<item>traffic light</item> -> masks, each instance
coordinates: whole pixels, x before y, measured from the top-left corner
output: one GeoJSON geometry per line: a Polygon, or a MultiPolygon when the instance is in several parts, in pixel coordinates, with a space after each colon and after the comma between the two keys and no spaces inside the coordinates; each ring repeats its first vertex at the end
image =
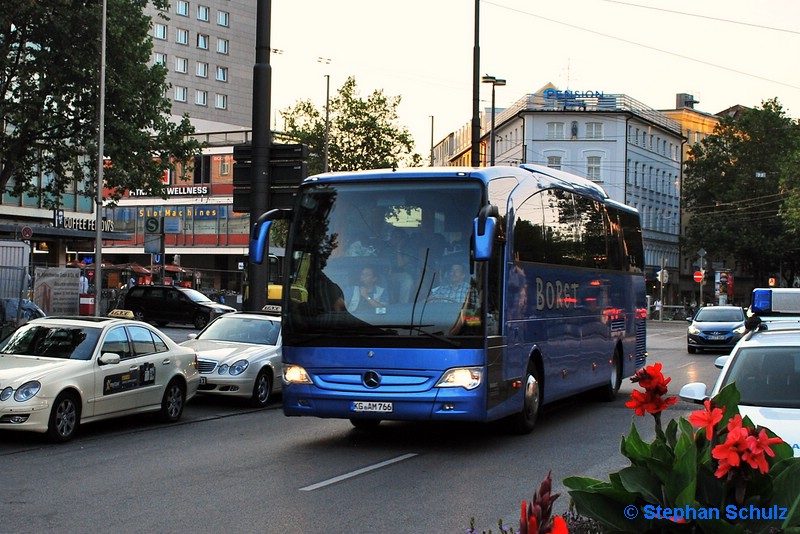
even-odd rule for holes
{"type": "Polygon", "coordinates": [[[667,269],[663,269],[657,272],[657,279],[660,283],[664,284],[668,283],[669,279],[669,275],[667,269]]]}
{"type": "MultiPolygon", "coordinates": [[[[308,156],[308,146],[304,144],[275,144],[270,147],[270,154],[268,175],[270,194],[270,205],[267,209],[280,208],[287,208],[292,206],[297,187],[308,174],[307,160],[308,156]]],[[[250,143],[233,145],[233,158],[235,162],[233,168],[233,211],[238,212],[250,212],[252,199],[252,147],[250,143]]]]}
{"type": "Polygon", "coordinates": [[[252,147],[250,143],[233,145],[233,157],[234,161],[233,170],[233,209],[235,212],[246,213],[250,211],[251,207],[252,160],[252,147]]]}

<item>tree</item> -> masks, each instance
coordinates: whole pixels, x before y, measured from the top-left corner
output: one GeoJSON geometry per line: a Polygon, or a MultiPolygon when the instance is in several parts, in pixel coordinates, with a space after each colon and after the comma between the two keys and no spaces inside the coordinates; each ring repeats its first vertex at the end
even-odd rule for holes
{"type": "Polygon", "coordinates": [[[690,251],[705,248],[713,260],[733,256],[739,264],[752,273],[757,284],[765,284],[769,274],[780,271],[791,277],[797,271],[799,211],[787,209],[797,205],[797,192],[800,188],[797,167],[792,167],[792,161],[797,162],[800,151],[800,128],[795,120],[787,117],[776,98],[763,103],[761,108],[747,109],[737,118],[724,118],[712,134],[690,149],[683,188],[683,206],[690,215],[685,241],[685,250],[690,251]]]}
{"type": "MultiPolygon", "coordinates": [[[[386,97],[382,90],[376,90],[365,100],[359,98],[355,78],[350,76],[339,91],[329,102],[329,169],[335,171],[346,171],[405,166],[419,166],[422,158],[419,154],[413,153],[414,143],[408,129],[395,125],[398,118],[397,109],[401,97],[386,97]]],[[[287,134],[308,145],[312,154],[309,160],[309,170],[312,174],[322,172],[325,137],[325,109],[318,110],[310,100],[300,101],[293,107],[280,112],[286,123],[285,129],[287,134]]]]}
{"type": "MultiPolygon", "coordinates": [[[[18,196],[25,193],[41,198],[44,207],[57,208],[60,194],[72,187],[94,198],[97,173],[102,4],[100,0],[21,0],[5,3],[0,28],[0,87],[4,95],[0,110],[4,127],[0,134],[0,188],[18,196]]],[[[163,65],[152,65],[151,19],[143,12],[148,0],[108,0],[103,155],[107,160],[103,173],[106,187],[112,189],[111,198],[118,199],[126,189],[143,189],[163,196],[166,189],[160,180],[165,170],[174,168],[176,162],[189,162],[200,150],[201,144],[186,137],[194,131],[186,116],[177,124],[169,120],[170,102],[166,96],[166,71],[163,65]]],[[[154,0],[154,5],[162,10],[168,7],[168,0],[154,0]]]]}

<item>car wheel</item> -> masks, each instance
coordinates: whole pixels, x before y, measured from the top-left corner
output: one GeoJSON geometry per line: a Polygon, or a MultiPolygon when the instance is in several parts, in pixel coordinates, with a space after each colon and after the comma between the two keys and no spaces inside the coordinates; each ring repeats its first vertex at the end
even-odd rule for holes
{"type": "Polygon", "coordinates": [[[253,394],[251,400],[252,405],[258,408],[262,408],[267,406],[272,389],[272,379],[271,374],[268,369],[262,369],[258,374],[255,380],[253,394]]]}
{"type": "Polygon", "coordinates": [[[145,322],[146,320],[144,311],[140,309],[133,311],[134,317],[135,320],[145,322]]]}
{"type": "Polygon", "coordinates": [[[76,433],[80,420],[80,403],[76,394],[69,392],[64,392],[59,395],[53,404],[50,414],[47,432],[47,436],[50,441],[62,443],[71,440],[76,433]]]}
{"type": "Polygon", "coordinates": [[[621,356],[618,350],[615,350],[611,364],[610,376],[606,384],[599,389],[599,398],[603,401],[609,402],[615,399],[622,383],[621,356]]]}
{"type": "Polygon", "coordinates": [[[185,399],[186,395],[185,390],[181,382],[177,379],[173,379],[168,384],[164,393],[159,414],[160,419],[164,422],[171,423],[177,422],[180,418],[185,404],[185,399]]]}
{"type": "Polygon", "coordinates": [[[193,322],[194,326],[199,330],[201,330],[208,324],[209,320],[208,316],[202,314],[198,314],[194,316],[193,322]]]}
{"type": "Polygon", "coordinates": [[[531,432],[535,426],[539,414],[541,403],[541,384],[538,371],[533,362],[529,362],[528,367],[523,385],[523,406],[520,412],[509,417],[508,422],[511,431],[517,434],[526,434],[531,432]]]}
{"type": "Polygon", "coordinates": [[[687,349],[688,353],[694,354],[696,352],[696,348],[692,346],[687,346],[687,349]]]}
{"type": "Polygon", "coordinates": [[[350,421],[353,426],[357,429],[362,430],[371,430],[377,428],[382,421],[379,419],[359,419],[351,418],[350,421]]]}

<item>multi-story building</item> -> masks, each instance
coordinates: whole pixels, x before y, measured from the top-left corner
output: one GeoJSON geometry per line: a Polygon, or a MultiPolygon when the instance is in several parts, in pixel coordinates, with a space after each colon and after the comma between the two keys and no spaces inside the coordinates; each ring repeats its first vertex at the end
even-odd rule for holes
{"type": "MultiPolygon", "coordinates": [[[[549,84],[535,93],[527,94],[504,110],[495,110],[495,147],[486,146],[490,136],[484,133],[481,154],[485,164],[487,154],[494,150],[496,165],[541,164],[586,177],[602,186],[612,198],[637,208],[642,216],[647,277],[650,291],[656,290],[655,273],[663,266],[676,273],[680,263],[679,239],[680,231],[680,184],[683,140],[680,123],[624,94],[608,94],[601,91],[562,91],[549,84]]],[[[470,148],[466,127],[449,135],[434,148],[434,165],[463,164],[470,148]]],[[[490,131],[492,109],[482,116],[483,132],[490,131]]]]}

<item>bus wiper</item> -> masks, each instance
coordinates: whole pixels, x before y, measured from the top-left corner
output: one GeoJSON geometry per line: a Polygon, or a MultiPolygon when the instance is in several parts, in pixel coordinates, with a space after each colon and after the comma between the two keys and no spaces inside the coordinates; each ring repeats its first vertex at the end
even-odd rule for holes
{"type": "Polygon", "coordinates": [[[460,347],[461,343],[438,333],[430,332],[423,329],[434,325],[432,324],[422,324],[418,325],[410,324],[391,324],[387,325],[380,325],[386,328],[392,328],[405,329],[440,341],[454,347],[460,347]]]}

